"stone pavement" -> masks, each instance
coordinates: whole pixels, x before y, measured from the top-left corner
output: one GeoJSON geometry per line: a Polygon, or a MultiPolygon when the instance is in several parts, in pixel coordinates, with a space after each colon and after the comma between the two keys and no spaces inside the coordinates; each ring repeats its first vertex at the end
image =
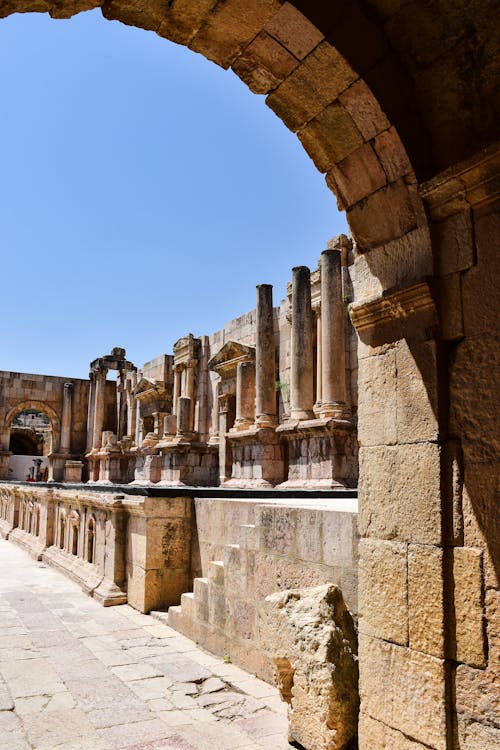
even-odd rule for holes
{"type": "Polygon", "coordinates": [[[83,593],[74,583],[43,564],[36,562],[13,544],[0,539],[0,750],[9,750],[173,750],[282,750],[293,747],[287,743],[286,708],[275,689],[233,665],[204,652],[191,641],[165,625],[124,605],[105,609],[83,593]]]}

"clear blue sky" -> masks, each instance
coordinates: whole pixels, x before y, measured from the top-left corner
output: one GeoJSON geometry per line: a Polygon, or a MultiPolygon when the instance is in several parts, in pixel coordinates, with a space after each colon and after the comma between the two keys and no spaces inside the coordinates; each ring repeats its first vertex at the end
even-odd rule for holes
{"type": "Polygon", "coordinates": [[[273,283],[275,304],[284,296],[285,285],[293,265],[304,264],[313,267],[328,238],[346,230],[346,223],[324,181],[296,139],[256,95],[252,94],[236,77],[186,49],[146,32],[104,20],[98,10],[63,21],[39,14],[16,15],[0,21],[1,117],[0,221],[1,275],[0,315],[3,323],[0,350],[0,369],[87,378],[89,361],[123,345],[136,365],[170,350],[176,339],[189,332],[199,335],[212,332],[255,306],[255,284],[273,283]]]}

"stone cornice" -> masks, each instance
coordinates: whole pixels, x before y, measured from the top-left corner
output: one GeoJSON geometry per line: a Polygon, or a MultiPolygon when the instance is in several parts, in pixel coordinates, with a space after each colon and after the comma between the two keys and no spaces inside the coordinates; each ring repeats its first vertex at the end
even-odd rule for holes
{"type": "Polygon", "coordinates": [[[436,309],[428,282],[424,281],[404,288],[386,292],[380,297],[369,299],[349,304],[349,312],[352,322],[358,333],[363,331],[390,323],[403,322],[421,315],[429,316],[434,321],[436,317],[436,309]]]}
{"type": "Polygon", "coordinates": [[[468,208],[477,208],[487,204],[500,197],[500,142],[480,151],[470,159],[448,169],[421,185],[419,192],[430,212],[431,217],[434,221],[439,221],[468,208]]]}

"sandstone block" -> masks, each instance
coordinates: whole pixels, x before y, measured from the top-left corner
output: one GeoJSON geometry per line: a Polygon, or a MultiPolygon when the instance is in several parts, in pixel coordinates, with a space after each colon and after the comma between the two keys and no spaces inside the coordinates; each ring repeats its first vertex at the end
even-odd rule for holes
{"type": "Polygon", "coordinates": [[[273,656],[276,666],[277,680],[283,699],[289,702],[289,736],[298,742],[307,750],[344,750],[356,735],[358,710],[356,640],[354,625],[337,587],[329,585],[315,588],[288,591],[268,597],[261,613],[260,630],[263,645],[273,656]]]}
{"type": "MultiPolygon", "coordinates": [[[[327,172],[338,162],[342,160],[358,148],[363,143],[363,139],[349,113],[339,103],[335,102],[326,107],[298,133],[299,139],[320,172],[327,172]]],[[[372,195],[377,196],[378,192],[372,195]]]]}
{"type": "Polygon", "coordinates": [[[364,81],[360,79],[356,82],[340,95],[340,100],[343,105],[348,110],[362,135],[367,140],[371,139],[379,133],[389,127],[389,122],[380,107],[377,101],[364,81]]]}
{"type": "Polygon", "coordinates": [[[364,144],[331,169],[326,178],[327,183],[337,196],[340,209],[344,209],[356,203],[385,185],[387,181],[384,171],[370,144],[364,144]]]}
{"type": "Polygon", "coordinates": [[[458,729],[460,748],[462,746],[468,750],[496,750],[500,745],[500,728],[482,723],[476,722],[470,722],[459,716],[458,729]]]}
{"type": "Polygon", "coordinates": [[[443,570],[443,552],[442,548],[425,545],[418,545],[410,544],[408,548],[408,599],[410,648],[444,659],[445,633],[444,629],[443,570]]]}
{"type": "Polygon", "coordinates": [[[397,435],[399,443],[420,442],[424,440],[436,440],[439,434],[438,421],[437,372],[436,347],[435,342],[431,341],[408,344],[406,340],[400,340],[396,347],[397,391],[397,435]]]}
{"type": "Polygon", "coordinates": [[[482,562],[481,550],[459,547],[452,550],[453,558],[454,602],[455,610],[456,640],[456,660],[478,667],[484,666],[485,662],[483,585],[482,562]]]}
{"type": "Polygon", "coordinates": [[[389,445],[397,442],[397,391],[396,358],[395,350],[391,349],[385,353],[365,358],[359,362],[359,376],[358,386],[361,397],[359,403],[359,430],[358,434],[360,445],[389,445]]]}
{"type": "Polygon", "coordinates": [[[350,226],[357,240],[358,246],[365,251],[403,236],[418,227],[418,221],[415,200],[404,181],[400,179],[382,188],[365,199],[348,209],[347,213],[350,226]]]}
{"type": "Polygon", "coordinates": [[[376,152],[387,177],[388,182],[392,182],[404,176],[412,171],[410,162],[403,145],[399,137],[395,128],[391,127],[378,135],[375,139],[374,146],[376,152]]]}
{"type": "Polygon", "coordinates": [[[361,711],[421,743],[438,750],[447,750],[446,711],[446,687],[444,662],[440,659],[360,634],[359,648],[361,669],[360,678],[361,711]]]}
{"type": "Polygon", "coordinates": [[[359,747],[363,749],[384,750],[427,750],[428,746],[425,746],[404,736],[401,732],[397,731],[361,712],[359,723],[359,747]]]}
{"type": "Polygon", "coordinates": [[[265,32],[261,32],[248,46],[232,66],[234,72],[256,93],[263,94],[274,88],[294,70],[299,63],[296,58],[279,43],[265,32]]]}
{"type": "Polygon", "coordinates": [[[277,39],[297,58],[301,60],[313,49],[319,44],[323,37],[320,31],[310,22],[295,7],[286,1],[281,8],[267,23],[265,27],[267,32],[277,39]]]}
{"type": "Polygon", "coordinates": [[[360,632],[402,645],[408,645],[408,608],[407,599],[408,595],[407,574],[407,544],[377,540],[362,539],[360,545],[359,581],[360,593],[360,617],[359,628],[360,632]]]}
{"type": "Polygon", "coordinates": [[[441,524],[440,447],[432,442],[411,445],[380,447],[361,447],[360,452],[360,493],[359,528],[361,536],[399,541],[417,542],[424,544],[440,544],[442,535],[441,524]]]}
{"type": "Polygon", "coordinates": [[[470,210],[456,213],[433,225],[432,232],[436,239],[438,248],[438,266],[439,272],[442,276],[466,270],[474,265],[474,257],[475,253],[470,210]]]}

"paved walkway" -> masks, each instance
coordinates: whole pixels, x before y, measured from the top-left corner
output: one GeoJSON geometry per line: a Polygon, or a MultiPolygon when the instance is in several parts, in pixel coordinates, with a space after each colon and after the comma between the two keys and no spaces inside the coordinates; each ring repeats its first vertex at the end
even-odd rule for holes
{"type": "Polygon", "coordinates": [[[283,750],[291,747],[286,740],[286,709],[275,689],[238,668],[205,652],[188,639],[161,623],[126,606],[104,608],[83,594],[74,583],[43,564],[34,561],[14,544],[0,539],[0,750],[9,750],[178,750],[283,750]]]}

